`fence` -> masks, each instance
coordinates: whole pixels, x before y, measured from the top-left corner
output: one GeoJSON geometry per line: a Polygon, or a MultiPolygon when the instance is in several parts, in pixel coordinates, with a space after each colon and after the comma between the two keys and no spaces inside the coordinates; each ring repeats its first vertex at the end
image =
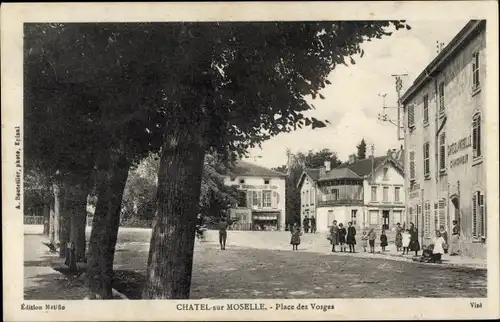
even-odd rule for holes
{"type": "MultiPolygon", "coordinates": [[[[143,220],[133,219],[129,219],[127,220],[121,220],[120,223],[120,227],[137,228],[152,228],[152,220],[143,220]]],[[[87,219],[87,226],[91,227],[92,226],[93,216],[88,216],[87,219]]]]}
{"type": "Polygon", "coordinates": [[[24,224],[27,225],[43,225],[44,223],[44,217],[42,216],[24,216],[24,224]]]}

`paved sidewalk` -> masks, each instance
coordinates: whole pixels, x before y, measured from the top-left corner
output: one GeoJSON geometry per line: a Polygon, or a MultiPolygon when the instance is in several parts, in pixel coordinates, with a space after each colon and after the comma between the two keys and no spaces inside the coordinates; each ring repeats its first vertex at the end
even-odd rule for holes
{"type": "MultiPolygon", "coordinates": [[[[257,231],[228,231],[228,246],[235,246],[251,248],[278,250],[293,250],[289,243],[290,239],[290,233],[281,231],[277,232],[257,231]]],[[[397,252],[394,242],[394,237],[388,233],[389,245],[382,254],[379,241],[376,242],[375,254],[364,252],[357,237],[356,253],[344,253],[337,251],[335,255],[352,256],[367,258],[385,258],[391,260],[413,262],[414,252],[407,255],[402,255],[402,252],[397,252]]],[[[318,232],[314,234],[307,233],[301,236],[301,244],[299,247],[299,252],[327,253],[331,253],[331,246],[323,233],[318,232]]],[[[442,258],[442,264],[436,264],[426,263],[429,265],[440,265],[481,269],[486,269],[487,265],[486,260],[469,258],[458,256],[451,256],[444,254],[442,258]]],[[[216,244],[218,241],[217,231],[208,231],[207,242],[216,244]]],[[[419,255],[423,254],[420,250],[419,255]]]]}

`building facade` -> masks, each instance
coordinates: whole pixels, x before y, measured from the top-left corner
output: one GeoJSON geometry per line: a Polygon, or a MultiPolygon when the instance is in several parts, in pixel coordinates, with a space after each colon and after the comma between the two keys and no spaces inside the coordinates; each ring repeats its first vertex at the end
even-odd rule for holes
{"type": "MultiPolygon", "coordinates": [[[[391,229],[398,223],[404,224],[405,203],[403,169],[399,161],[388,154],[387,156],[375,157],[357,161],[354,156],[350,156],[350,160],[327,172],[328,165],[319,170],[319,176],[314,186],[316,192],[314,208],[311,210],[310,199],[302,199],[301,203],[306,202],[301,208],[310,210],[302,212],[302,216],[308,213],[315,213],[318,231],[327,231],[334,220],[345,225],[351,221],[357,229],[372,227],[379,229],[391,229]]],[[[306,184],[306,179],[302,179],[299,183],[302,191],[311,191],[311,186],[306,184]]],[[[306,178],[304,173],[302,178],[306,178]]]]}
{"type": "Polygon", "coordinates": [[[264,167],[243,161],[237,161],[236,165],[231,171],[229,175],[224,177],[224,184],[235,187],[239,190],[240,195],[238,201],[238,205],[230,210],[232,219],[237,219],[233,229],[258,230],[284,230],[286,214],[285,199],[286,175],[282,173],[268,169],[264,167]]]}
{"type": "Polygon", "coordinates": [[[317,186],[320,173],[320,169],[305,169],[300,178],[298,184],[299,189],[300,187],[301,200],[300,204],[301,210],[301,223],[304,217],[306,216],[310,218],[316,217],[317,195],[317,186]]]}
{"type": "Polygon", "coordinates": [[[486,56],[485,21],[470,21],[424,70],[402,97],[405,121],[405,136],[406,164],[405,171],[408,221],[414,222],[419,230],[421,241],[424,245],[430,243],[437,229],[443,226],[451,236],[452,220],[458,220],[461,229],[460,246],[463,255],[472,257],[485,258],[486,254],[486,177],[484,159],[486,149],[484,137],[485,90],[486,72],[486,56]]]}

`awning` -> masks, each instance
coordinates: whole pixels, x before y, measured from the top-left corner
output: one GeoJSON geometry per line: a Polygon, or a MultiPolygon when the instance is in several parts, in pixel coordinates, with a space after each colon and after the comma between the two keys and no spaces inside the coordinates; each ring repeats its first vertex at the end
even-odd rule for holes
{"type": "Polygon", "coordinates": [[[279,218],[276,216],[264,216],[260,215],[259,217],[259,215],[255,216],[254,214],[253,219],[256,220],[276,220],[279,218]]]}

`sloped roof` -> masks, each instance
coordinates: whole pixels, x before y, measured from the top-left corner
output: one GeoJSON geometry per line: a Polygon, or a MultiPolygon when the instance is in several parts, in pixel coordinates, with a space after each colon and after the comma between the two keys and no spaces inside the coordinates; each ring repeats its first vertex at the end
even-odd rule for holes
{"type": "Polygon", "coordinates": [[[315,169],[307,168],[303,171],[314,181],[317,181],[319,179],[320,175],[320,171],[319,169],[315,169]]]}
{"type": "Polygon", "coordinates": [[[239,160],[235,162],[235,166],[231,169],[230,174],[233,175],[245,176],[264,177],[286,177],[287,175],[283,173],[272,170],[255,164],[239,160]]]}
{"type": "Polygon", "coordinates": [[[342,167],[342,168],[337,167],[326,173],[325,176],[322,177],[318,180],[321,181],[340,179],[362,179],[362,178],[350,169],[346,167],[342,167]]]}
{"type": "MultiPolygon", "coordinates": [[[[367,158],[362,160],[357,160],[350,164],[348,162],[344,162],[335,169],[340,169],[345,168],[349,169],[360,177],[363,177],[372,173],[372,163],[371,156],[367,158]]],[[[384,163],[389,156],[382,156],[378,157],[374,157],[374,161],[373,168],[375,169],[383,163],[384,163]]]]}

